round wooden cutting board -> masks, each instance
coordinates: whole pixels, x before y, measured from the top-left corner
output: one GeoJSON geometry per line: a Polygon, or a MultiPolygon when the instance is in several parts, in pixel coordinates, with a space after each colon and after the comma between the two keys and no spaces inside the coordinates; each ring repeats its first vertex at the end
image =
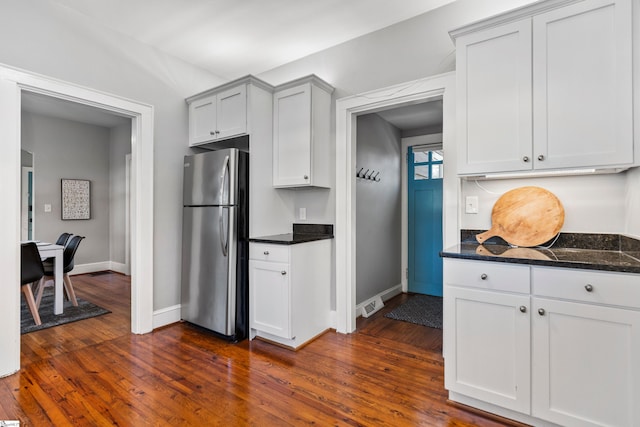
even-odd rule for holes
{"type": "Polygon", "coordinates": [[[511,190],[502,195],[496,202],[492,210],[492,225],[489,230],[476,236],[476,240],[481,244],[491,237],[499,236],[512,245],[526,247],[537,246],[550,240],[558,234],[564,222],[564,209],[558,198],[552,193],[542,188],[533,186],[527,186],[511,190]]]}

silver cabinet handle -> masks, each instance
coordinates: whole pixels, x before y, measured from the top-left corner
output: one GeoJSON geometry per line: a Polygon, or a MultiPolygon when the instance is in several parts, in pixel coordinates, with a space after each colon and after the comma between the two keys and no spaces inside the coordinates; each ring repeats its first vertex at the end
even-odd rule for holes
{"type": "Polygon", "coordinates": [[[544,316],[545,314],[545,310],[543,308],[539,308],[538,311],[539,315],[544,316]]]}
{"type": "Polygon", "coordinates": [[[520,312],[525,313],[526,313],[527,309],[527,307],[525,306],[520,306],[519,308],[520,312]]]}
{"type": "Polygon", "coordinates": [[[488,278],[487,274],[483,273],[483,275],[482,273],[480,277],[481,279],[482,280],[486,280],[488,278]]]}
{"type": "Polygon", "coordinates": [[[209,132],[211,136],[212,135],[215,135],[216,133],[217,132],[213,130],[209,132]]]}
{"type": "Polygon", "coordinates": [[[304,175],[304,179],[307,180],[308,180],[308,175],[304,175]]]}
{"type": "Polygon", "coordinates": [[[287,272],[283,270],[282,272],[281,270],[281,275],[283,275],[283,276],[287,274],[287,272]]]}
{"type": "Polygon", "coordinates": [[[592,292],[593,290],[593,286],[591,284],[587,284],[586,286],[585,284],[585,290],[588,292],[592,292]]]}
{"type": "Polygon", "coordinates": [[[541,155],[538,156],[538,160],[540,161],[544,161],[545,157],[545,156],[541,154],[541,155]]]}
{"type": "Polygon", "coordinates": [[[215,133],[218,134],[221,132],[218,130],[216,130],[215,133]]]}
{"type": "Polygon", "coordinates": [[[263,254],[265,255],[269,255],[269,251],[264,251],[263,254]]]}
{"type": "Polygon", "coordinates": [[[528,156],[524,156],[523,159],[524,162],[529,162],[529,158],[528,156]]]}

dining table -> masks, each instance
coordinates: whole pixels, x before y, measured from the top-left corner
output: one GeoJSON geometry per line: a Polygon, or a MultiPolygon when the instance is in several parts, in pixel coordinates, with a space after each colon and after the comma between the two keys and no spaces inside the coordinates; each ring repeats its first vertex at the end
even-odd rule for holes
{"type": "Polygon", "coordinates": [[[45,242],[36,242],[36,243],[41,259],[54,258],[54,314],[59,315],[63,313],[63,297],[64,293],[63,288],[63,260],[64,246],[45,242]]]}

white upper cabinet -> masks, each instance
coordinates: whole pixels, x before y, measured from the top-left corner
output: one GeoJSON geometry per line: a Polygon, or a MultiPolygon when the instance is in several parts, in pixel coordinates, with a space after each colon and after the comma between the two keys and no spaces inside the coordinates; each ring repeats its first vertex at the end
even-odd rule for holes
{"type": "Polygon", "coordinates": [[[270,115],[271,111],[259,111],[255,108],[251,98],[262,98],[266,95],[270,97],[273,87],[253,77],[248,76],[196,95],[186,99],[189,106],[189,145],[193,146],[222,140],[251,133],[251,122],[255,115],[265,114],[270,115]]]}
{"type": "Polygon", "coordinates": [[[631,10],[631,1],[589,0],[533,17],[534,162],[537,169],[550,169],[576,167],[630,165],[633,161],[631,10]]]}
{"type": "Polygon", "coordinates": [[[531,23],[529,19],[470,34],[457,40],[457,73],[460,138],[461,157],[459,164],[460,173],[530,169],[532,164],[532,99],[531,88],[532,76],[530,48],[531,44],[531,23]]]}
{"type": "Polygon", "coordinates": [[[274,93],[273,112],[273,187],[330,187],[329,161],[330,151],[330,111],[332,87],[315,76],[309,76],[276,88],[274,93]]]}
{"type": "Polygon", "coordinates": [[[552,1],[542,2],[450,32],[457,45],[458,114],[460,137],[459,174],[469,175],[496,172],[578,168],[604,168],[627,167],[634,165],[632,72],[632,23],[631,0],[587,0],[578,2],[552,1]]]}

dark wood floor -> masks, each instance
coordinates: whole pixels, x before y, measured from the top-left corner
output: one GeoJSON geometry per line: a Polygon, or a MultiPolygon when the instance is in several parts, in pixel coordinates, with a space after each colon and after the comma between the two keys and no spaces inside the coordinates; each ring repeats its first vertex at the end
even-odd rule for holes
{"type": "Polygon", "coordinates": [[[173,324],[145,335],[130,335],[129,281],[125,276],[116,273],[96,276],[84,275],[72,277],[78,295],[111,310],[110,314],[21,336],[21,372],[0,380],[0,420],[17,419],[24,426],[106,425],[227,426],[250,425],[258,426],[309,425],[396,426],[497,426],[514,424],[448,404],[443,384],[442,335],[439,330],[388,319],[382,315],[406,299],[406,294],[396,297],[371,318],[358,320],[358,332],[348,335],[329,332],[296,353],[258,340],[230,345],[186,323],[173,324]]]}

